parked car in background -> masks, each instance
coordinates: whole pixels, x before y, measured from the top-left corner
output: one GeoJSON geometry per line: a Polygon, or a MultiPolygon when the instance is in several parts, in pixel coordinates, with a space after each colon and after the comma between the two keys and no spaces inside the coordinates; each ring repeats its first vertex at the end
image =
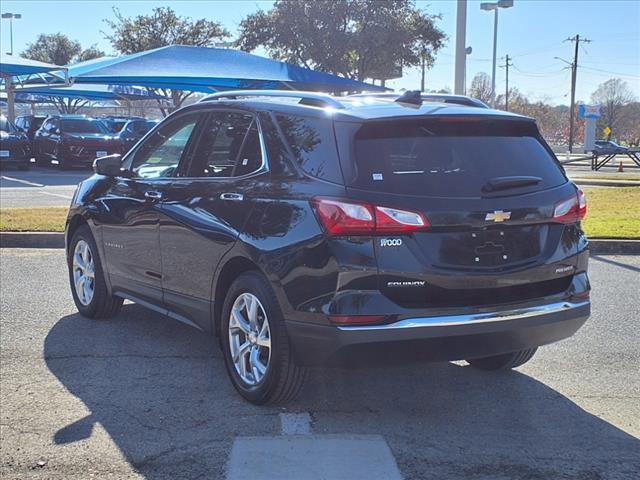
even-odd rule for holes
{"type": "Polygon", "coordinates": [[[101,157],[93,164],[97,174],[79,184],[68,214],[66,229],[68,272],[73,299],[80,313],[88,318],[114,317],[126,298],[206,332],[217,334],[230,380],[241,395],[253,403],[282,402],[292,398],[302,386],[308,364],[387,365],[406,360],[464,360],[483,370],[511,369],[527,362],[541,346],[569,337],[581,327],[590,314],[587,240],[580,225],[587,208],[584,194],[570,181],[532,119],[502,111],[449,104],[378,100],[364,103],[357,99],[301,92],[229,92],[211,96],[171,114],[124,156],[101,157]]]}
{"type": "Polygon", "coordinates": [[[36,132],[40,127],[46,118],[46,116],[42,115],[21,115],[16,118],[15,125],[21,130],[26,133],[31,143],[33,140],[36,132]]]}
{"type": "Polygon", "coordinates": [[[25,133],[20,130],[4,116],[0,116],[0,167],[11,165],[17,166],[20,170],[28,170],[30,166],[31,151],[29,139],[25,133]]]}
{"type": "Polygon", "coordinates": [[[128,151],[150,130],[158,123],[156,120],[134,119],[126,122],[118,134],[124,148],[124,152],[128,151]]]}
{"type": "Polygon", "coordinates": [[[98,119],[102,121],[109,131],[113,133],[120,133],[128,121],[133,120],[146,120],[142,117],[120,116],[105,116],[98,119]]]}
{"type": "Polygon", "coordinates": [[[594,149],[595,152],[606,154],[618,153],[623,154],[629,151],[628,147],[622,146],[613,141],[603,140],[599,140],[595,142],[594,149]]]}
{"type": "MultiPolygon", "coordinates": [[[[423,102],[430,102],[452,104],[481,108],[490,108],[489,106],[480,100],[470,97],[462,95],[428,93],[421,93],[420,96],[423,102]]],[[[403,92],[386,92],[381,93],[376,93],[366,94],[368,93],[350,95],[350,97],[359,98],[357,97],[384,99],[392,101],[403,95],[403,92]]]]}
{"type": "Polygon", "coordinates": [[[57,115],[48,117],[36,133],[34,139],[34,154],[39,165],[49,165],[53,161],[57,162],[60,168],[64,169],[76,166],[91,166],[95,158],[123,152],[123,146],[118,136],[109,131],[100,120],[82,115],[57,115]]]}

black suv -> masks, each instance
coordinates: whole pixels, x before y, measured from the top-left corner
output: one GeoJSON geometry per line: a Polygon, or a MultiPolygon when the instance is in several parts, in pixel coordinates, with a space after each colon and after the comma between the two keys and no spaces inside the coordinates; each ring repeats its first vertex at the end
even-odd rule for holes
{"type": "Polygon", "coordinates": [[[79,312],[91,318],[115,316],[125,298],[219,337],[230,379],[242,396],[255,404],[288,400],[301,388],[307,365],[329,364],[366,365],[421,360],[466,360],[475,367],[492,370],[517,367],[531,358],[538,347],[571,336],[590,315],[587,241],[579,223],[587,211],[584,195],[571,183],[531,119],[499,111],[453,105],[351,99],[307,92],[221,92],[173,113],[153,129],[123,158],[116,155],[95,160],[96,174],[80,184],[72,201],[66,228],[68,264],[72,293],[79,312]]]}
{"type": "Polygon", "coordinates": [[[52,161],[56,162],[61,169],[67,169],[76,166],[91,166],[95,158],[123,152],[123,146],[118,136],[109,131],[101,121],[84,115],[55,115],[47,118],[34,135],[33,148],[36,158],[36,162],[40,165],[50,165],[52,161]]]}

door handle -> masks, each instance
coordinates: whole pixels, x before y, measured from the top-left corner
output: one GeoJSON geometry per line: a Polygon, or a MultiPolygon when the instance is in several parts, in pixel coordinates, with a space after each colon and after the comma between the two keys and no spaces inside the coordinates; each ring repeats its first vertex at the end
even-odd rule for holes
{"type": "Polygon", "coordinates": [[[144,197],[149,200],[153,201],[157,201],[161,200],[163,196],[161,192],[150,190],[152,191],[147,191],[144,193],[144,197]]]}
{"type": "Polygon", "coordinates": [[[242,201],[243,199],[243,195],[239,193],[224,193],[220,194],[220,200],[235,201],[242,201]]]}

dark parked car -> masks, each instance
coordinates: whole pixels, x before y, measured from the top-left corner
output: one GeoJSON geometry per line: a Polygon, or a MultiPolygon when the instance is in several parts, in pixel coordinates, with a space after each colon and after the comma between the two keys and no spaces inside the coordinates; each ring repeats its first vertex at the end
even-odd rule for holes
{"type": "Polygon", "coordinates": [[[28,170],[30,166],[31,153],[29,140],[26,134],[20,130],[4,116],[0,116],[0,167],[4,167],[8,165],[13,165],[22,170],[28,170]]]}
{"type": "Polygon", "coordinates": [[[34,152],[36,156],[37,163],[41,165],[49,165],[52,160],[57,162],[60,167],[64,169],[74,166],[90,166],[97,157],[123,152],[123,146],[119,138],[107,130],[101,121],[81,115],[61,115],[48,117],[37,132],[34,138],[34,152]]]}
{"type": "Polygon", "coordinates": [[[136,119],[127,121],[119,132],[118,135],[124,147],[124,151],[126,152],[130,149],[149,131],[159,122],[154,120],[136,119]]]}
{"type": "Polygon", "coordinates": [[[28,115],[21,115],[16,118],[15,125],[21,130],[26,133],[30,141],[32,142],[34,138],[36,132],[40,127],[46,118],[46,116],[28,115]]]}
{"type": "Polygon", "coordinates": [[[611,141],[600,140],[595,142],[595,146],[594,151],[605,154],[612,153],[618,153],[623,154],[628,152],[629,150],[628,148],[620,145],[615,142],[611,141]]]}
{"type": "Polygon", "coordinates": [[[478,369],[509,369],[527,362],[538,347],[571,336],[589,317],[588,243],[579,223],[586,213],[585,197],[567,177],[532,119],[499,111],[442,104],[411,105],[383,100],[367,104],[347,98],[296,92],[230,92],[210,96],[167,117],[123,158],[112,156],[95,160],[96,174],[79,185],[71,204],[66,229],[68,267],[73,298],[80,313],[90,318],[114,317],[126,298],[199,329],[218,335],[230,380],[243,397],[256,404],[288,400],[301,388],[307,365],[330,364],[371,365],[413,360],[466,360],[478,369]]]}

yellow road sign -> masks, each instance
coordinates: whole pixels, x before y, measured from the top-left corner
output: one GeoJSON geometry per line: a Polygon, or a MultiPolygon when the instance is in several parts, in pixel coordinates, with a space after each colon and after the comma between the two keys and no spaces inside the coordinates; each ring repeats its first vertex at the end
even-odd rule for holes
{"type": "Polygon", "coordinates": [[[609,136],[612,131],[609,127],[605,127],[603,130],[603,133],[607,136],[609,136]]]}

